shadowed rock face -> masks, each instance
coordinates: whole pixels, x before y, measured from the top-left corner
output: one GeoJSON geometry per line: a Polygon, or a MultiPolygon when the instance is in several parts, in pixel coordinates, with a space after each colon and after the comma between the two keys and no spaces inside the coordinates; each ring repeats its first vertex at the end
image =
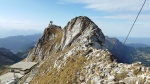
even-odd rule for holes
{"type": "Polygon", "coordinates": [[[117,59],[117,62],[124,63],[133,63],[134,62],[133,59],[134,57],[133,52],[136,52],[136,49],[131,47],[129,47],[123,44],[116,38],[112,38],[106,37],[105,41],[105,45],[104,46],[113,54],[115,59],[117,59]]]}
{"type": "Polygon", "coordinates": [[[95,48],[99,49],[104,42],[105,38],[99,27],[92,21],[87,17],[85,16],[80,16],[73,19],[69,22],[68,23],[65,27],[66,28],[61,29],[61,27],[54,25],[49,25],[45,30],[43,35],[36,44],[32,52],[29,53],[27,60],[30,61],[35,61],[35,59],[39,59],[37,60],[39,61],[43,60],[46,56],[50,55],[51,52],[54,52],[61,51],[71,46],[77,45],[80,44],[89,45],[89,44],[95,48]]]}
{"type": "Polygon", "coordinates": [[[55,49],[55,53],[57,51],[60,45],[60,44],[62,37],[62,30],[60,26],[53,25],[49,25],[44,31],[43,35],[35,45],[35,47],[31,51],[27,57],[27,61],[41,61],[53,51],[53,53],[55,49]]]}

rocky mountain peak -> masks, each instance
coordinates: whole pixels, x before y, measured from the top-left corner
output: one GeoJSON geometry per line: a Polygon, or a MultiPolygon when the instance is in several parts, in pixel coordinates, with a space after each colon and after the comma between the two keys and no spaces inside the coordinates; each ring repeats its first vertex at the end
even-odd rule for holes
{"type": "Polygon", "coordinates": [[[64,34],[63,35],[62,44],[61,42],[62,46],[61,44],[62,49],[71,45],[78,44],[89,44],[89,43],[93,45],[93,47],[100,48],[100,44],[101,46],[103,42],[104,42],[105,38],[102,32],[101,31],[101,30],[92,20],[85,16],[81,16],[74,18],[69,22],[68,23],[65,27],[63,31],[64,34]]]}
{"type": "Polygon", "coordinates": [[[43,36],[39,39],[38,43],[45,43],[56,38],[59,34],[59,32],[63,31],[62,30],[60,26],[54,25],[49,25],[44,31],[43,36]]]}
{"type": "MultiPolygon", "coordinates": [[[[46,28],[43,35],[39,40],[35,46],[34,48],[29,54],[26,60],[29,61],[36,61],[40,64],[39,67],[38,72],[35,76],[31,82],[31,84],[136,84],[149,84],[150,82],[150,68],[142,66],[141,63],[136,63],[129,65],[130,64],[117,63],[113,58],[111,53],[106,49],[101,48],[104,42],[105,38],[100,28],[92,21],[87,17],[85,16],[80,16],[73,19],[62,29],[57,26],[53,27],[55,26],[50,25],[46,28]]],[[[111,43],[112,42],[106,41],[107,43],[111,43]]]]}
{"type": "Polygon", "coordinates": [[[34,50],[33,48],[32,52],[30,52],[27,58],[27,61],[42,61],[45,57],[49,55],[51,51],[55,48],[57,50],[60,45],[60,44],[62,37],[62,33],[63,35],[61,27],[56,25],[48,25],[47,29],[46,27],[42,36],[35,45],[34,50]]]}
{"type": "MultiPolygon", "coordinates": [[[[39,55],[38,58],[39,56],[41,61],[42,60],[52,52],[52,51],[55,52],[62,50],[61,51],[71,46],[79,45],[79,44],[83,46],[83,45],[86,46],[88,45],[98,49],[101,48],[102,44],[104,43],[105,37],[102,32],[100,28],[91,20],[88,17],[84,16],[74,17],[71,21],[69,21],[67,25],[66,25],[62,30],[60,26],[52,25],[49,24],[49,25],[44,31],[43,35],[36,44],[34,49],[33,50],[32,54],[29,54],[28,58],[29,58],[28,60],[33,61],[33,57],[34,59],[38,56],[31,57],[34,55],[39,55]],[[32,57],[32,60],[31,59],[32,57]]],[[[38,59],[39,61],[39,58],[38,59]]]]}

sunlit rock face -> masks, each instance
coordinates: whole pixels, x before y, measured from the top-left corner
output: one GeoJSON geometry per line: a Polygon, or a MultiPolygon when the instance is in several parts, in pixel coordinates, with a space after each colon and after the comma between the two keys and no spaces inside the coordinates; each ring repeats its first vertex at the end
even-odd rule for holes
{"type": "Polygon", "coordinates": [[[105,38],[100,28],[92,21],[87,17],[83,16],[83,17],[81,16],[79,17],[77,17],[73,19],[69,22],[68,23],[63,30],[63,34],[64,32],[61,45],[62,49],[63,49],[69,46],[77,44],[86,44],[91,43],[93,47],[98,48],[100,48],[105,39],[105,38]]]}

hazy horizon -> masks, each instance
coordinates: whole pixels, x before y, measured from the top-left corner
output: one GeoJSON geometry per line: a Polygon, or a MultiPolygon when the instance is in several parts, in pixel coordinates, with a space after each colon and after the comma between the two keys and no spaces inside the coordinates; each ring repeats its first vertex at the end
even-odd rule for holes
{"type": "MultiPolygon", "coordinates": [[[[39,34],[43,34],[44,30],[42,31],[43,30],[39,31],[27,30],[22,30],[24,31],[20,30],[10,30],[8,31],[12,33],[10,33],[7,35],[5,35],[9,32],[7,31],[6,30],[5,34],[1,34],[0,32],[0,39],[9,37],[18,36],[27,36],[39,34]],[[14,33],[14,31],[15,31],[15,32],[14,33]],[[6,32],[7,32],[7,33],[6,34],[6,32]],[[18,34],[18,32],[19,32],[19,33],[18,34]]],[[[120,36],[106,35],[104,32],[104,35],[109,37],[110,38],[118,38],[116,39],[121,38],[126,38],[126,36],[120,36]]],[[[130,36],[129,39],[132,38],[139,38],[150,39],[150,37],[140,37],[134,36],[130,36]]]]}

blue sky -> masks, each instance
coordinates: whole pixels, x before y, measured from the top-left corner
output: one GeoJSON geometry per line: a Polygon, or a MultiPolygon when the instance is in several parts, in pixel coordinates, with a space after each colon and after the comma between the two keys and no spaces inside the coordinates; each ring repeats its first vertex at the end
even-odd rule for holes
{"type": "MultiPolygon", "coordinates": [[[[144,0],[0,0],[0,37],[4,37],[14,35],[18,35],[22,34],[24,35],[38,33],[43,31],[48,25],[50,20],[51,20],[57,25],[64,27],[67,23],[69,21],[76,16],[83,16],[81,15],[87,16],[97,24],[102,30],[105,35],[117,37],[118,36],[126,36],[129,31],[132,24],[138,12],[141,7],[144,0]]],[[[150,31],[150,0],[147,0],[146,4],[141,13],[134,27],[132,33],[131,31],[130,37],[149,37],[150,31]]]]}

